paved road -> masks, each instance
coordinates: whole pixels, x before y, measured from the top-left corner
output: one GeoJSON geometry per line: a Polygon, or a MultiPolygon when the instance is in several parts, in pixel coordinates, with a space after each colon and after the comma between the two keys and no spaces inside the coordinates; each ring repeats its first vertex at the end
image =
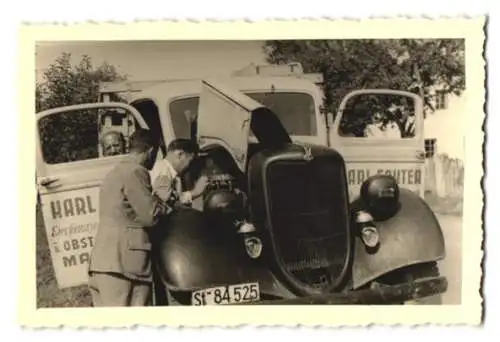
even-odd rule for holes
{"type": "Polygon", "coordinates": [[[462,217],[456,216],[450,216],[438,215],[438,220],[440,221],[443,231],[445,239],[447,256],[439,265],[441,274],[448,278],[449,286],[448,291],[443,296],[443,304],[460,304],[461,298],[461,292],[462,262],[461,258],[462,232],[462,217]]]}

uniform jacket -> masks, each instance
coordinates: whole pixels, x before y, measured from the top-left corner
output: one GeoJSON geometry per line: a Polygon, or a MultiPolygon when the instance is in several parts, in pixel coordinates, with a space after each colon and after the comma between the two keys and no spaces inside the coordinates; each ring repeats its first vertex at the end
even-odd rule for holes
{"type": "Polygon", "coordinates": [[[152,277],[151,260],[151,243],[147,229],[153,227],[163,215],[170,213],[173,209],[152,193],[151,179],[148,170],[131,158],[129,158],[118,164],[105,178],[100,188],[99,213],[99,228],[97,232],[88,271],[120,273],[132,279],[150,281],[152,277]]]}

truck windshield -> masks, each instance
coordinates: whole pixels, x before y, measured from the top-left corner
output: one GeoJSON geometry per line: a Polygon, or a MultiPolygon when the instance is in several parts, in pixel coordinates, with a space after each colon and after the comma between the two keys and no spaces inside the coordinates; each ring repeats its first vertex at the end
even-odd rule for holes
{"type": "MultiPolygon", "coordinates": [[[[317,127],[316,120],[315,105],[313,97],[307,93],[289,92],[276,92],[272,93],[258,92],[247,92],[246,95],[263,104],[276,113],[288,133],[293,136],[313,136],[317,134],[317,127]]],[[[190,97],[172,101],[169,106],[173,126],[176,137],[183,138],[190,138],[196,126],[195,121],[198,113],[199,97],[190,97]]]]}

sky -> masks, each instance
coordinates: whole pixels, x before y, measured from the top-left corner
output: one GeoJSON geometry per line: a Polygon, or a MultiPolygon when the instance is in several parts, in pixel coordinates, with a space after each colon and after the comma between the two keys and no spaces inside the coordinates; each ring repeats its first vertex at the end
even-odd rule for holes
{"type": "MultiPolygon", "coordinates": [[[[42,72],[63,52],[71,53],[76,63],[85,53],[91,57],[94,65],[98,65],[105,61],[117,67],[119,72],[129,75],[129,79],[141,79],[139,80],[170,78],[189,78],[228,74],[251,63],[261,64],[265,63],[265,57],[261,48],[262,41],[173,41],[165,42],[157,41],[123,42],[116,41],[112,42],[45,42],[37,44],[36,61],[37,81],[41,81],[42,72]]],[[[451,98],[448,109],[430,116],[425,121],[425,137],[438,139],[438,153],[447,153],[450,157],[464,159],[463,135],[464,129],[463,122],[466,109],[465,105],[466,95],[459,98],[451,98]]]]}
{"type": "Polygon", "coordinates": [[[261,42],[257,41],[221,41],[185,41],[163,42],[158,41],[136,42],[93,42],[43,43],[37,48],[36,65],[37,71],[41,71],[49,65],[59,55],[63,52],[70,52],[77,62],[83,54],[89,55],[96,66],[105,61],[116,66],[120,71],[127,74],[133,79],[187,78],[208,76],[229,73],[235,69],[239,69],[252,62],[264,64],[264,56],[261,50],[261,42]]]}

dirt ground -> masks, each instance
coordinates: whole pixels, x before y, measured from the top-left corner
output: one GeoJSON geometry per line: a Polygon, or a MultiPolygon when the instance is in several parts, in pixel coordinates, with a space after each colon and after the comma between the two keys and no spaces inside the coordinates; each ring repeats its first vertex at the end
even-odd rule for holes
{"type": "Polygon", "coordinates": [[[448,291],[443,296],[443,304],[452,305],[461,305],[461,299],[462,257],[461,251],[462,241],[462,217],[458,216],[444,215],[438,215],[438,219],[440,222],[443,230],[445,241],[447,254],[445,259],[439,263],[440,273],[448,278],[448,291]]]}
{"type": "MultiPolygon", "coordinates": [[[[91,298],[86,286],[76,287],[62,290],[58,289],[53,268],[51,263],[50,254],[43,224],[41,213],[37,209],[37,227],[36,231],[37,237],[36,263],[37,269],[37,308],[58,307],[87,307],[91,305],[91,298]]],[[[460,304],[461,292],[460,280],[461,278],[461,255],[462,225],[461,210],[456,203],[444,203],[431,198],[428,202],[438,215],[444,233],[447,250],[447,258],[440,263],[440,270],[442,274],[448,277],[449,285],[449,290],[443,297],[443,304],[460,304]]]]}

